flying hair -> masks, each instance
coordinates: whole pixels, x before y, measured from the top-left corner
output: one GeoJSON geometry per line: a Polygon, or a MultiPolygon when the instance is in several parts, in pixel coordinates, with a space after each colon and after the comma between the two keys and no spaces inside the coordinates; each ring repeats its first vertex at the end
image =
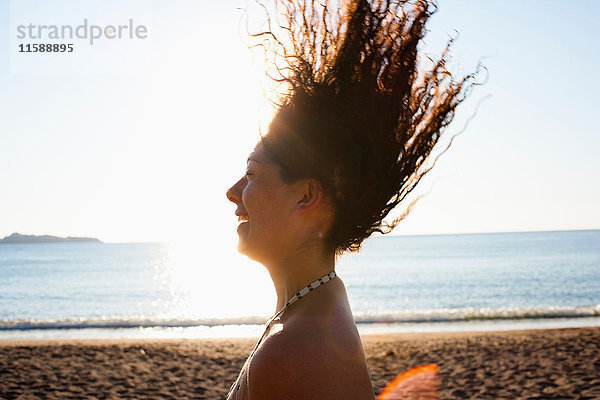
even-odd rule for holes
{"type": "Polygon", "coordinates": [[[269,3],[256,0],[267,16],[265,29],[248,33],[250,47],[264,49],[267,76],[275,86],[272,101],[276,108],[275,116],[262,140],[268,157],[281,167],[282,178],[289,183],[304,178],[314,178],[320,181],[333,204],[334,214],[332,226],[324,237],[329,247],[337,253],[359,250],[363,240],[375,232],[389,233],[406,217],[419,198],[410,202],[398,216],[389,222],[384,221],[390,212],[403,203],[421,180],[433,167],[438,157],[450,147],[452,139],[432,163],[428,162],[442,135],[454,117],[457,106],[465,100],[474,86],[482,84],[476,78],[484,67],[480,62],[474,72],[456,79],[446,66],[454,38],[450,38],[438,59],[428,58],[429,66],[424,68],[419,46],[426,33],[426,23],[438,8],[433,1],[408,1],[358,0],[319,2],[312,0],[275,0],[269,3]]]}

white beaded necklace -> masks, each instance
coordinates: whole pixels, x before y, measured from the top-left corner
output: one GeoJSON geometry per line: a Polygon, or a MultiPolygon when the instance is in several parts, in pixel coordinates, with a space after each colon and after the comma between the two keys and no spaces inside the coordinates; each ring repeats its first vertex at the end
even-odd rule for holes
{"type": "Polygon", "coordinates": [[[302,289],[289,299],[281,310],[280,310],[272,317],[266,322],[267,329],[269,328],[271,323],[279,318],[286,310],[288,308],[297,301],[318,287],[331,280],[336,277],[336,273],[337,272],[333,271],[327,274],[308,285],[302,289]]]}

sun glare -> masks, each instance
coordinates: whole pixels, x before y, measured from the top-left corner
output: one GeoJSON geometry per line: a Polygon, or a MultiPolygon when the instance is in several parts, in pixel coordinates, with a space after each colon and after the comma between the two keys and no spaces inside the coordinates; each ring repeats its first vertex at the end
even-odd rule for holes
{"type": "Polygon", "coordinates": [[[181,242],[171,244],[165,266],[165,275],[175,302],[170,316],[192,318],[228,318],[245,315],[268,316],[272,311],[275,295],[267,273],[263,267],[238,254],[231,247],[215,245],[214,241],[195,244],[181,242]],[[243,302],[238,301],[243,298],[243,302]]]}

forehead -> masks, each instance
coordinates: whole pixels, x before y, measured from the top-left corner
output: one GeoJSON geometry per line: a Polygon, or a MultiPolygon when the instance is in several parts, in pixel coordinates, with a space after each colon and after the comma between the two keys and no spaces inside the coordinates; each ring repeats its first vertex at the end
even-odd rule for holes
{"type": "Polygon", "coordinates": [[[248,164],[251,161],[259,163],[263,163],[265,162],[263,146],[261,142],[259,141],[252,152],[250,154],[247,159],[248,164]]]}

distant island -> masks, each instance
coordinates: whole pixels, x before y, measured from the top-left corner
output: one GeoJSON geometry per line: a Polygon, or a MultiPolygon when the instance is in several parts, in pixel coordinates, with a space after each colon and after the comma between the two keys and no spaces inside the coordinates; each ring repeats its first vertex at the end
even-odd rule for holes
{"type": "Polygon", "coordinates": [[[61,237],[46,235],[24,235],[17,233],[13,233],[13,234],[2,239],[0,239],[0,244],[6,244],[29,243],[34,243],[75,242],[93,242],[102,243],[101,241],[95,238],[81,237],[61,237]]]}

